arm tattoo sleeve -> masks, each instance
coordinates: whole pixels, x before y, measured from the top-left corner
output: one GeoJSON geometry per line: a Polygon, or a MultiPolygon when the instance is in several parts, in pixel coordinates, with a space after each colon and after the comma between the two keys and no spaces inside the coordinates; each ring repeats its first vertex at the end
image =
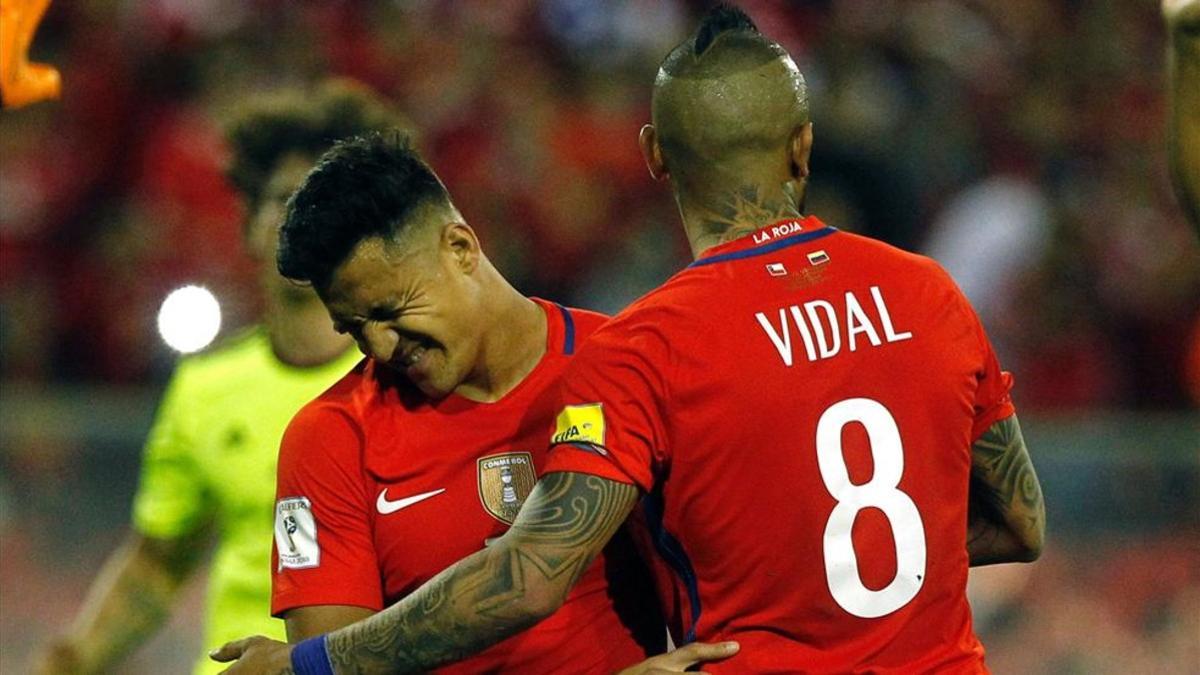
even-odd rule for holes
{"type": "Polygon", "coordinates": [[[995,423],[972,445],[972,467],[967,546],[972,565],[1033,560],[1040,553],[1044,535],[1045,515],[1042,491],[1024,441],[1016,415],[995,423]]]}
{"type": "Polygon", "coordinates": [[[580,576],[626,518],[639,494],[634,486],[578,473],[553,473],[540,479],[510,530],[495,543],[448,568],[392,607],[329,635],[326,648],[337,673],[394,673],[419,672],[475,653],[537,623],[558,608],[580,576]]]}

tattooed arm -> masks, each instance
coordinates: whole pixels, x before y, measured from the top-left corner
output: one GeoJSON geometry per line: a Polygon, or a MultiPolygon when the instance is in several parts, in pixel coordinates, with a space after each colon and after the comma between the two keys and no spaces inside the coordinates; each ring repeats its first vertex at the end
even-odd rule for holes
{"type": "Polygon", "coordinates": [[[208,541],[209,530],[205,529],[191,536],[174,539],[154,539],[135,533],[113,553],[90,590],[84,606],[69,633],[48,646],[40,656],[34,672],[45,675],[110,672],[116,664],[160,628],[181,585],[196,568],[208,541]]]}
{"type": "Polygon", "coordinates": [[[328,635],[329,658],[339,673],[416,672],[468,656],[531,626],[553,613],[564,601],[570,589],[623,522],[637,501],[638,491],[634,486],[577,473],[552,473],[540,479],[509,531],[496,543],[452,566],[396,605],[371,618],[328,635]]]}
{"type": "Polygon", "coordinates": [[[1183,210],[1195,227],[1200,228],[1200,0],[1163,0],[1163,11],[1168,33],[1168,90],[1171,98],[1168,124],[1168,146],[1171,170],[1183,210]]]}
{"type": "Polygon", "coordinates": [[[970,490],[967,547],[971,566],[1008,562],[1027,562],[1037,559],[1043,547],[1045,520],[1044,504],[1040,485],[1023,439],[1017,417],[1013,415],[992,425],[972,446],[972,469],[970,490]]]}
{"type": "MultiPolygon", "coordinates": [[[[461,659],[534,625],[558,609],[577,580],[623,522],[639,497],[636,487],[580,473],[551,473],[539,480],[508,532],[493,544],[453,565],[393,606],[369,618],[327,635],[328,659],[338,674],[363,674],[423,672],[444,663],[461,659]]],[[[260,637],[229,644],[214,653],[213,658],[223,661],[242,658],[228,673],[290,673],[290,648],[260,637]]]]}

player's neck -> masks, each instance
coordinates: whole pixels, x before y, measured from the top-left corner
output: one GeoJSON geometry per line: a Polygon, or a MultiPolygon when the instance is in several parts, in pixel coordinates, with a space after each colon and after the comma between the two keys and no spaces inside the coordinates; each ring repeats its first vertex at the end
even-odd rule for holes
{"type": "Polygon", "coordinates": [[[500,399],[517,386],[533,371],[546,352],[548,324],[545,313],[539,305],[517,291],[493,268],[490,273],[486,318],[481,316],[483,334],[479,359],[471,374],[454,391],[459,395],[477,402],[492,402],[500,399]]]}
{"type": "Polygon", "coordinates": [[[342,356],[352,347],[353,341],[349,336],[341,335],[334,331],[328,313],[315,294],[310,298],[303,299],[291,298],[287,299],[269,298],[263,321],[274,353],[279,360],[289,365],[299,367],[316,367],[330,362],[342,356]]]}
{"type": "Polygon", "coordinates": [[[760,183],[746,182],[731,190],[727,188],[711,189],[677,189],[677,201],[694,258],[698,258],[707,249],[737,239],[781,220],[803,216],[803,187],[794,182],[776,183],[765,181],[760,183]]]}

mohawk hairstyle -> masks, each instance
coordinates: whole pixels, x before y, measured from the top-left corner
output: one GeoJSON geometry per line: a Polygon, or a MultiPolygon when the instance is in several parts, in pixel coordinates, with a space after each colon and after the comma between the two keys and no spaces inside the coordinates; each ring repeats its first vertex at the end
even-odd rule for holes
{"type": "Polygon", "coordinates": [[[695,36],[693,49],[696,56],[702,55],[720,34],[730,31],[746,31],[758,33],[758,28],[751,18],[741,9],[726,3],[721,3],[709,10],[702,19],[695,36]]]}
{"type": "Polygon", "coordinates": [[[707,12],[694,32],[665,56],[656,77],[651,107],[658,142],[675,178],[683,181],[686,176],[710,175],[717,170],[732,170],[728,162],[762,162],[761,152],[780,153],[798,127],[808,121],[806,90],[802,76],[785,49],[759,31],[755,23],[742,10],[724,3],[707,12]]]}
{"type": "Polygon", "coordinates": [[[337,142],[320,160],[288,202],[286,217],[281,228],[277,257],[278,270],[284,277],[320,287],[328,283],[334,271],[361,241],[375,237],[382,237],[393,240],[407,230],[416,209],[427,204],[450,205],[449,196],[443,184],[414,148],[410,136],[398,129],[386,132],[372,132],[337,142]]]}

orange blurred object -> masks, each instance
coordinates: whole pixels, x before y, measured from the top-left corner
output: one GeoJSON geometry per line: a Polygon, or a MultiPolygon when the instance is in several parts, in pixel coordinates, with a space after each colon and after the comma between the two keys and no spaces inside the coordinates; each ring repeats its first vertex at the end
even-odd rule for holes
{"type": "Polygon", "coordinates": [[[51,0],[0,0],[0,101],[4,108],[16,108],[40,101],[59,97],[61,90],[61,78],[59,72],[50,65],[28,62],[28,52],[38,26],[51,0]]]}

